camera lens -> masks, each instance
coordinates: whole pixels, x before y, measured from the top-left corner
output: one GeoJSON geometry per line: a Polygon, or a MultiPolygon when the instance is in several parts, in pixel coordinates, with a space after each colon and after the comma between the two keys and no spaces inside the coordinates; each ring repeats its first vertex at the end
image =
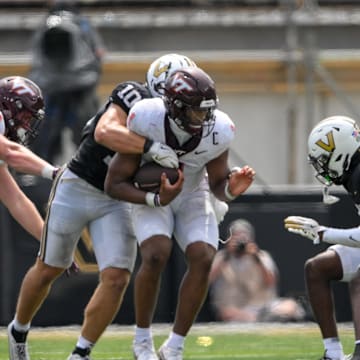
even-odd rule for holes
{"type": "Polygon", "coordinates": [[[236,252],[239,253],[243,252],[245,249],[245,245],[246,247],[245,243],[238,243],[236,247],[236,252]]]}

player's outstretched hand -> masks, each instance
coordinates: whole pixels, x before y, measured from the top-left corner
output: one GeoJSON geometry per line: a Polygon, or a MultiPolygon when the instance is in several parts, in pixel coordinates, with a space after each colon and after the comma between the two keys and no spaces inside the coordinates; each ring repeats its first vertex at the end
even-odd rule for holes
{"type": "Polygon", "coordinates": [[[182,170],[178,169],[178,176],[179,174],[177,181],[173,184],[171,184],[166,175],[164,172],[161,176],[161,184],[159,192],[159,194],[161,206],[163,206],[167,205],[181,192],[184,180],[184,176],[182,170]]]}
{"type": "Polygon", "coordinates": [[[311,218],[304,217],[298,216],[290,216],[284,219],[284,225],[286,229],[290,232],[300,235],[313,241],[314,244],[319,244],[320,242],[319,232],[325,229],[325,227],[319,225],[317,221],[311,218]]]}
{"type": "Polygon", "coordinates": [[[179,166],[178,156],[172,148],[165,144],[163,144],[159,142],[153,142],[149,149],[147,153],[152,159],[154,161],[164,167],[174,168],[178,168],[179,166]]]}
{"type": "Polygon", "coordinates": [[[234,168],[231,172],[229,176],[228,185],[228,190],[233,197],[235,198],[246,191],[252,183],[254,179],[256,173],[254,169],[247,165],[241,168],[234,168]]]}

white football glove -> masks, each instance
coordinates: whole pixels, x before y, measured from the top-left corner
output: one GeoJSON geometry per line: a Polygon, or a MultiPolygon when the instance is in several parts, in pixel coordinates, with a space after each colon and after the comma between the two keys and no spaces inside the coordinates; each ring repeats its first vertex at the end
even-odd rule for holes
{"type": "Polygon", "coordinates": [[[319,231],[322,231],[326,229],[324,226],[319,225],[317,221],[313,219],[299,216],[290,216],[284,219],[284,225],[286,229],[290,232],[297,234],[312,240],[315,245],[320,243],[319,231]]]}
{"type": "Polygon", "coordinates": [[[152,160],[164,167],[174,168],[178,168],[179,166],[179,161],[177,155],[173,149],[167,145],[159,142],[153,142],[146,154],[146,155],[151,157],[152,160]]]}

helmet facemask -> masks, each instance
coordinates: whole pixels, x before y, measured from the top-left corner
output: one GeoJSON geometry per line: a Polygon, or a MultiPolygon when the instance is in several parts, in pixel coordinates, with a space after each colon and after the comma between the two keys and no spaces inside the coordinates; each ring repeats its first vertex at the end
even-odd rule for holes
{"type": "Polygon", "coordinates": [[[174,106],[168,106],[170,119],[171,117],[179,128],[180,128],[193,136],[198,136],[205,137],[209,135],[215,125],[215,120],[214,111],[216,108],[216,102],[212,100],[203,100],[199,106],[189,105],[178,99],[174,99],[174,106]]]}
{"type": "Polygon", "coordinates": [[[34,140],[37,136],[39,132],[40,127],[44,118],[44,110],[40,109],[35,112],[31,112],[31,111],[27,109],[23,109],[16,112],[15,116],[7,118],[7,130],[8,128],[7,136],[9,139],[25,146],[29,146],[34,140]]]}
{"type": "MultiPolygon", "coordinates": [[[[315,177],[319,182],[327,186],[331,186],[333,183],[337,185],[341,185],[342,183],[343,173],[340,177],[337,171],[329,169],[329,162],[331,158],[332,154],[329,155],[323,154],[316,158],[309,155],[308,158],[309,163],[312,165],[316,172],[315,177]]],[[[347,158],[344,163],[345,169],[347,164],[347,158]]]]}

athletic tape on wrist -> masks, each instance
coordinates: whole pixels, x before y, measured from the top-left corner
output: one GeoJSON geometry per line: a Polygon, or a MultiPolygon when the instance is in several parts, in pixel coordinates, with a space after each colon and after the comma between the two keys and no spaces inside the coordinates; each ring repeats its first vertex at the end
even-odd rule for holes
{"type": "Polygon", "coordinates": [[[224,189],[224,193],[226,198],[231,201],[235,199],[237,196],[232,195],[229,188],[229,182],[227,181],[224,189]]]}
{"type": "Polygon", "coordinates": [[[49,164],[45,165],[41,172],[41,176],[44,178],[46,178],[52,180],[53,178],[54,173],[56,170],[56,168],[49,164]]]}
{"type": "Polygon", "coordinates": [[[147,205],[151,207],[159,207],[161,206],[160,199],[160,195],[157,193],[147,192],[145,196],[145,200],[147,205]]]}

